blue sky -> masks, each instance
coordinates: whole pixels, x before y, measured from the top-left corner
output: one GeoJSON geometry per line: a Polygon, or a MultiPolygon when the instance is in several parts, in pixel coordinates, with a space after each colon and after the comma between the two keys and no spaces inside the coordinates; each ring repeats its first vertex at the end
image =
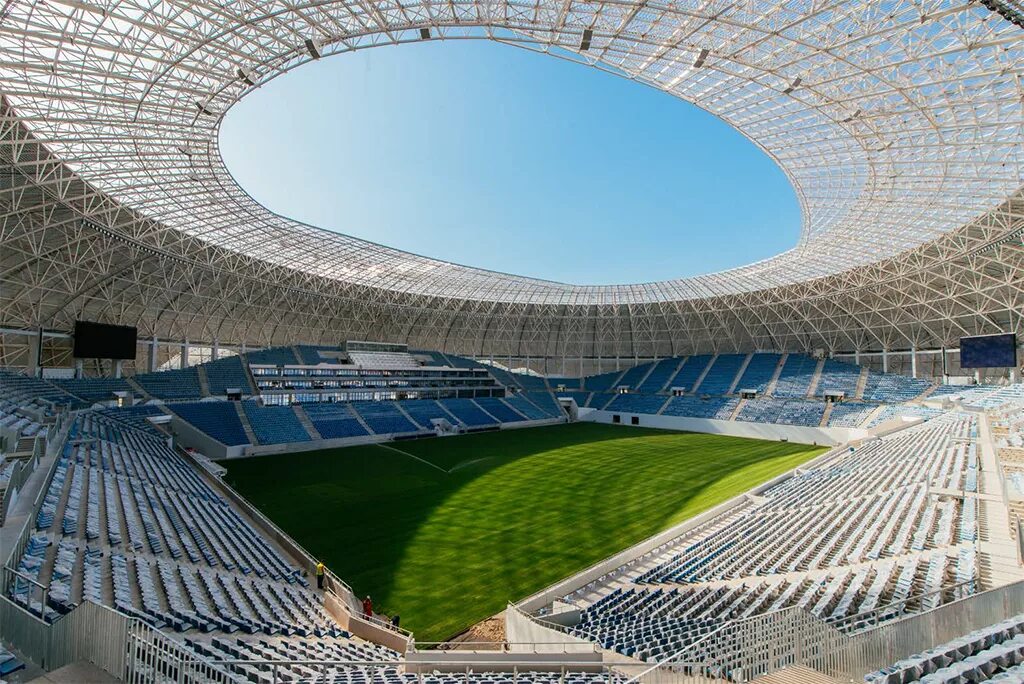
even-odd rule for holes
{"type": "Polygon", "coordinates": [[[642,282],[711,272],[765,258],[795,245],[801,221],[795,195],[784,175],[766,155],[728,126],[695,107],[643,85],[564,61],[484,41],[448,41],[370,49],[313,62],[269,83],[236,105],[228,114],[221,131],[221,146],[228,168],[246,190],[270,209],[298,220],[428,256],[480,267],[578,284],[642,282]]]}

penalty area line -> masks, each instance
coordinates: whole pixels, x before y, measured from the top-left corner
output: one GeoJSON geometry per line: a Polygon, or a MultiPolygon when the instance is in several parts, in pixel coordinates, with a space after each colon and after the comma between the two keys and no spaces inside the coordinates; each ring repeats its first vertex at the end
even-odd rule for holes
{"type": "Polygon", "coordinates": [[[439,466],[410,453],[385,444],[379,443],[375,445],[381,448],[390,450],[409,457],[441,472],[448,475],[449,471],[445,470],[439,466]]]}

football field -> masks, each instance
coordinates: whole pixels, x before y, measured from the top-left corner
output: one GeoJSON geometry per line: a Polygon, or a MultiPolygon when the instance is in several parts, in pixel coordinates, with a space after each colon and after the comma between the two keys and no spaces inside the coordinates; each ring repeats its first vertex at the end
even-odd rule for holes
{"type": "Polygon", "coordinates": [[[804,462],[825,450],[819,447],[711,435],[585,423],[571,424],[228,461],[225,480],[354,588],[359,596],[372,595],[376,611],[401,615],[402,625],[414,631],[419,642],[446,639],[522,598],[804,462]]]}

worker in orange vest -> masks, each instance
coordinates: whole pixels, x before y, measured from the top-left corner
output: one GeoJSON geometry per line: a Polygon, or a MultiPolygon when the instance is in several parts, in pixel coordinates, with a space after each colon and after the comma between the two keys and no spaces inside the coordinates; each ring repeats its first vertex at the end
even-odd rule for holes
{"type": "Polygon", "coordinates": [[[316,569],[317,585],[318,589],[323,589],[324,578],[325,570],[325,566],[322,562],[318,561],[316,565],[316,569]]]}

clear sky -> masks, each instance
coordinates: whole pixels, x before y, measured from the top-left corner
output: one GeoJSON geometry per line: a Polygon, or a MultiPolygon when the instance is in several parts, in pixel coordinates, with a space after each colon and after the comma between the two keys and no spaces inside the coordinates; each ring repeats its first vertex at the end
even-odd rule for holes
{"type": "Polygon", "coordinates": [[[374,48],[306,64],[249,95],[229,112],[221,130],[221,146],[228,168],[246,190],[270,209],[294,219],[421,254],[473,266],[579,284],[642,282],[717,271],[771,256],[796,245],[801,219],[795,195],[784,175],[764,153],[724,123],[689,104],[648,87],[600,71],[515,48],[481,41],[436,42],[374,48]]]}

